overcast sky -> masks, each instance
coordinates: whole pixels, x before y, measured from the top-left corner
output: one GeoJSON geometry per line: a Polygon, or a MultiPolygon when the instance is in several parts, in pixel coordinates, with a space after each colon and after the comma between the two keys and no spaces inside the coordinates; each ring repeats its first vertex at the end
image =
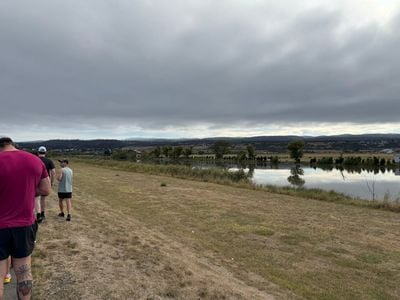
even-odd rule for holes
{"type": "Polygon", "coordinates": [[[56,0],[26,1],[0,1],[0,135],[12,136],[16,141],[59,138],[104,138],[242,136],[291,134],[310,135],[356,133],[400,133],[400,0],[316,0],[312,1],[206,0],[136,0],[56,0]]]}

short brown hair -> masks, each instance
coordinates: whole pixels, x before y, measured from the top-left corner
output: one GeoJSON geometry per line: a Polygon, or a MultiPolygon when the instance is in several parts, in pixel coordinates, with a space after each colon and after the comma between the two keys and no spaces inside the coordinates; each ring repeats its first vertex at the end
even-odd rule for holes
{"type": "Polygon", "coordinates": [[[14,146],[15,145],[12,139],[8,137],[1,137],[0,140],[0,148],[4,148],[5,146],[10,145],[14,146]]]}

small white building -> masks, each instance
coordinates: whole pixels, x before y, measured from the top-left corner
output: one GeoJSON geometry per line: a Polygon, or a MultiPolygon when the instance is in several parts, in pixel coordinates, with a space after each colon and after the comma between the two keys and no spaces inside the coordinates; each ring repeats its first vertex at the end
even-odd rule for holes
{"type": "Polygon", "coordinates": [[[395,155],[394,158],[395,163],[400,163],[400,155],[395,155]]]}
{"type": "Polygon", "coordinates": [[[386,154],[390,154],[394,153],[394,150],[392,149],[385,149],[381,150],[381,152],[386,154]]]}

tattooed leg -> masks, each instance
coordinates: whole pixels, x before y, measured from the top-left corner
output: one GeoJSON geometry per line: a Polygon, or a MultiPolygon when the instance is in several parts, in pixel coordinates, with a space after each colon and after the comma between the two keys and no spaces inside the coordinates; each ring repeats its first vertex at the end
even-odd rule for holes
{"type": "MultiPolygon", "coordinates": [[[[25,280],[27,281],[18,282],[17,285],[17,294],[19,299],[27,299],[23,297],[29,296],[30,297],[32,290],[32,280],[25,280]]],[[[28,299],[30,299],[29,297],[28,299]]]]}
{"type": "Polygon", "coordinates": [[[31,258],[29,255],[28,257],[17,259],[13,259],[14,266],[14,270],[17,278],[17,295],[19,300],[27,300],[31,299],[32,289],[33,284],[32,280],[31,263],[31,258]]]}

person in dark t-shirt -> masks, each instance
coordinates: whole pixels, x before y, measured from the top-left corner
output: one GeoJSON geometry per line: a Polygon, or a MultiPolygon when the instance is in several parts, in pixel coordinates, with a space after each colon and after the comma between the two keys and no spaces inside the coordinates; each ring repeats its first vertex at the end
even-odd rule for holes
{"type": "MultiPolygon", "coordinates": [[[[47,151],[46,147],[42,146],[41,145],[38,149],[38,155],[44,164],[49,175],[51,183],[52,186],[54,181],[55,175],[55,166],[52,160],[46,157],[46,153],[47,151]]],[[[48,197],[44,196],[39,196],[35,198],[35,203],[36,219],[38,223],[41,223],[45,218],[46,198],[48,197]]]]}

